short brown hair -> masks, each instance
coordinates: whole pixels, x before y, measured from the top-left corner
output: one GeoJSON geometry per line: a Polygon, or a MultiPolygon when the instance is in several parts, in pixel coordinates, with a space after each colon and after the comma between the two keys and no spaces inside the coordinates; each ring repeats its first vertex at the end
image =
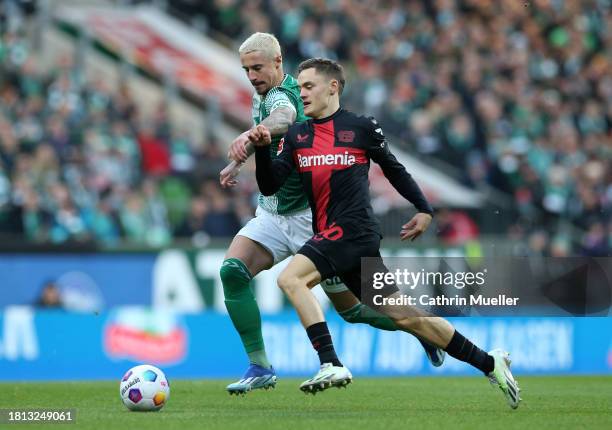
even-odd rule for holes
{"type": "Polygon", "coordinates": [[[337,80],[339,84],[339,95],[342,94],[345,84],[345,76],[343,67],[338,63],[332,60],[323,58],[312,58],[306,60],[299,64],[298,69],[298,74],[307,69],[314,68],[318,74],[320,73],[331,79],[337,80]]]}

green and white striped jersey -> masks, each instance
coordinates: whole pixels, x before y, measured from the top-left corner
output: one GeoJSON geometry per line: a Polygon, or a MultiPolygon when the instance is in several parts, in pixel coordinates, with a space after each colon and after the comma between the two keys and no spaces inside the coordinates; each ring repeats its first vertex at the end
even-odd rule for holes
{"type": "MultiPolygon", "coordinates": [[[[296,79],[287,73],[281,84],[269,90],[267,94],[263,97],[255,93],[253,97],[252,110],[253,123],[257,125],[271,114],[271,112],[280,107],[288,107],[296,111],[296,122],[304,122],[309,118],[304,115],[300,92],[296,79]]],[[[264,196],[260,194],[258,198],[258,205],[269,212],[281,215],[285,215],[304,210],[310,206],[302,187],[298,172],[293,171],[278,192],[271,196],[264,196]]],[[[278,146],[282,136],[272,137],[272,142],[270,146],[271,156],[274,160],[277,156],[278,146]]]]}

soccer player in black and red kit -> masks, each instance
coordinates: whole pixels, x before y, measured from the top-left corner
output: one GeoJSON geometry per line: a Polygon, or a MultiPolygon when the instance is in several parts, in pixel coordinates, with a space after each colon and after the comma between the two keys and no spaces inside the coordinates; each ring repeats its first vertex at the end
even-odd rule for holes
{"type": "MultiPolygon", "coordinates": [[[[370,204],[368,174],[371,159],[379,164],[384,174],[397,191],[417,208],[418,212],[400,231],[401,240],[415,239],[430,225],[433,211],[417,184],[390,151],[381,127],[374,119],[360,116],[340,108],[339,98],[345,83],[342,67],[333,61],[324,59],[310,59],[300,64],[298,77],[305,113],[311,120],[290,127],[278,149],[278,157],[272,161],[269,149],[270,132],[263,126],[253,129],[248,138],[256,145],[256,177],[261,192],[266,196],[275,193],[293,170],[297,169],[312,208],[314,236],[301,248],[278,278],[278,283],[295,307],[321,362],[321,369],[317,375],[301,385],[302,391],[315,392],[332,386],[345,385],[353,378],[337,357],[322,311],[310,289],[322,280],[338,275],[357,297],[362,297],[362,286],[372,288],[372,284],[361,280],[361,257],[379,257],[381,233],[370,204]]],[[[391,317],[399,328],[412,333],[445,350],[450,355],[479,369],[503,391],[510,406],[516,408],[520,400],[518,387],[509,370],[508,353],[499,349],[486,353],[456,331],[449,322],[439,317],[434,317],[415,307],[381,306],[379,310],[391,317]]],[[[394,285],[381,291],[388,297],[400,294],[394,285]]]]}

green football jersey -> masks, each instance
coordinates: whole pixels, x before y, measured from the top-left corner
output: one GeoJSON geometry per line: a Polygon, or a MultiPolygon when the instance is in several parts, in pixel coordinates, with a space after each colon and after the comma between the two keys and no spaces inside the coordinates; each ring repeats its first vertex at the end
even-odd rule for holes
{"type": "MultiPolygon", "coordinates": [[[[304,122],[309,118],[304,115],[302,102],[299,87],[295,78],[290,75],[286,74],[281,84],[269,90],[267,94],[263,97],[255,93],[253,97],[252,113],[254,125],[257,125],[270,115],[272,111],[281,106],[291,108],[296,111],[296,122],[304,122]]],[[[282,215],[288,214],[303,210],[309,207],[309,203],[302,186],[298,173],[294,171],[287,179],[283,186],[272,196],[259,195],[258,202],[259,206],[270,212],[282,215]]],[[[278,147],[282,136],[272,137],[272,142],[270,146],[271,155],[273,159],[277,157],[278,147]]]]}

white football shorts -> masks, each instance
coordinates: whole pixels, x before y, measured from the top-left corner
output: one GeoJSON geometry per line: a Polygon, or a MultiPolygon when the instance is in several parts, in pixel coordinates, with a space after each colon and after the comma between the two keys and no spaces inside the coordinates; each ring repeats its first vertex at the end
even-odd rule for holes
{"type": "MultiPolygon", "coordinates": [[[[313,236],[311,210],[307,209],[290,215],[278,215],[257,207],[255,215],[237,234],[248,238],[260,244],[271,253],[276,264],[293,255],[313,236]]],[[[327,293],[337,293],[349,290],[337,276],[321,282],[321,286],[327,293]]]]}

